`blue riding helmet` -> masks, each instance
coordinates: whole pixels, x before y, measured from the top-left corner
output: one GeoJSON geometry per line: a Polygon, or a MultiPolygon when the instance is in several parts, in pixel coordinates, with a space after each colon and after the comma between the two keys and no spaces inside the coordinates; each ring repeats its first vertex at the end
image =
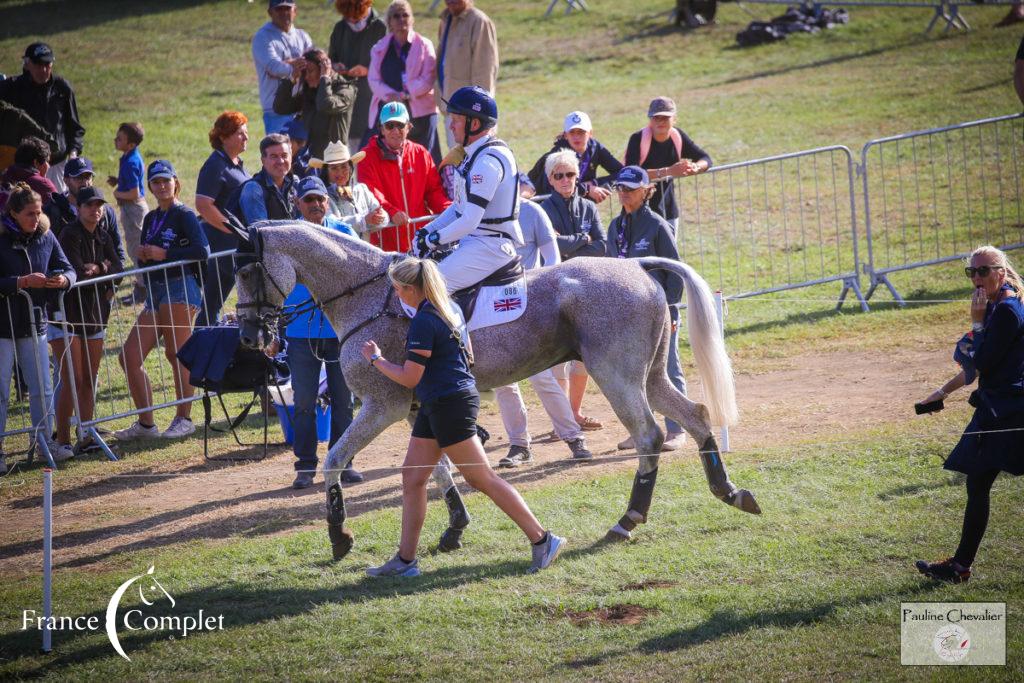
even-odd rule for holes
{"type": "Polygon", "coordinates": [[[481,122],[481,130],[486,130],[498,125],[498,111],[496,102],[490,94],[479,86],[468,86],[458,89],[446,103],[448,113],[459,114],[471,119],[475,119],[481,122]]]}

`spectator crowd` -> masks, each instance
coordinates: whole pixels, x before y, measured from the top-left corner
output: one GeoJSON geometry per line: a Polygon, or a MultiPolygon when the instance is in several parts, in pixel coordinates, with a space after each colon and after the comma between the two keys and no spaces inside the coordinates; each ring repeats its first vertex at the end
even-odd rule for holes
{"type": "MultiPolygon", "coordinates": [[[[145,130],[139,122],[125,122],[114,131],[113,143],[120,156],[116,175],[108,175],[109,197],[97,184],[73,87],[55,71],[57,56],[48,44],[36,41],[25,48],[22,74],[0,81],[0,204],[3,226],[0,250],[0,434],[5,430],[11,381],[25,383],[36,437],[59,462],[93,445],[71,442],[71,417],[77,405],[81,422],[94,419],[98,370],[117,284],[130,276],[131,291],[116,303],[139,310],[118,357],[137,413],[134,424],[114,434],[120,440],[184,437],[192,433],[189,373],[175,355],[196,328],[225,323],[223,306],[234,285],[237,239],[227,225],[231,214],[245,223],[296,218],[361,237],[388,251],[409,252],[419,224],[449,208],[455,196],[452,175],[466,157],[453,134],[447,102],[458,89],[475,85],[495,97],[499,64],[496,25],[470,0],[445,0],[434,40],[418,32],[411,2],[393,0],[381,14],[369,0],[334,0],[340,18],[321,48],[297,25],[298,9],[294,0],[268,0],[268,21],[253,34],[251,50],[261,110],[260,169],[247,169],[241,157],[250,143],[250,118],[237,110],[216,115],[208,134],[210,155],[197,171],[194,209],[180,202],[181,181],[171,159],[144,160],[145,130]],[[146,357],[161,341],[175,383],[175,416],[165,429],[156,426],[146,357]],[[191,262],[160,269],[161,263],[191,262]],[[443,121],[446,140],[437,131],[443,121]]],[[[629,258],[652,255],[676,258],[675,236],[679,215],[671,180],[707,171],[711,157],[676,125],[677,108],[669,97],[656,97],[649,105],[646,125],[630,137],[620,158],[595,137],[594,123],[585,111],[569,112],[550,149],[518,176],[523,203],[518,217],[527,241],[519,254],[527,267],[542,267],[575,258],[629,258]],[[617,192],[622,211],[605,230],[597,206],[617,192]]],[[[295,390],[296,488],[311,486],[316,465],[315,412],[321,369],[325,370],[333,414],[331,444],[343,433],[352,417],[352,397],[336,364],[339,340],[326,320],[306,321],[284,329],[278,348],[286,356],[295,390]]],[[[603,426],[582,411],[588,373],[579,361],[531,377],[559,437],[579,460],[589,457],[583,434],[603,426]]],[[[532,458],[524,406],[515,385],[499,390],[499,403],[512,446],[500,465],[513,467],[532,458]]],[[[677,353],[669,360],[672,383],[686,391],[677,353]]],[[[680,426],[668,421],[667,449],[677,448],[683,439],[680,426]]],[[[668,278],[663,284],[670,304],[678,303],[681,293],[668,278]]],[[[363,477],[350,466],[343,479],[355,483],[363,477]]],[[[299,285],[288,300],[306,298],[299,285]]],[[[0,471],[7,470],[0,448],[0,471]]]]}

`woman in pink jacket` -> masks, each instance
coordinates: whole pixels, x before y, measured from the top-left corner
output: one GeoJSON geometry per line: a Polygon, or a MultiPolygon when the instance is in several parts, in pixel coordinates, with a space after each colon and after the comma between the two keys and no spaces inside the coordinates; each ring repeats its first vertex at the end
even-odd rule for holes
{"type": "Polygon", "coordinates": [[[440,163],[440,148],[437,137],[437,112],[434,97],[434,89],[436,57],[433,42],[413,30],[414,21],[411,4],[406,0],[394,0],[387,8],[385,16],[388,33],[372,47],[368,79],[373,95],[370,111],[372,121],[378,121],[381,107],[387,102],[402,101],[410,111],[413,128],[408,138],[430,151],[436,163],[440,163]]]}

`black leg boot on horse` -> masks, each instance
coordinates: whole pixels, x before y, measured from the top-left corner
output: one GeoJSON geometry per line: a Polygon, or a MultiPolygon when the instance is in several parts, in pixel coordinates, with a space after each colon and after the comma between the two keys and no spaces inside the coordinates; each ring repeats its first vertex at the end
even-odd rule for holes
{"type": "Polygon", "coordinates": [[[340,483],[335,483],[328,486],[327,497],[327,518],[329,538],[331,543],[333,559],[337,561],[345,557],[350,551],[354,543],[354,536],[344,525],[346,514],[343,495],[340,483]]]}
{"type": "Polygon", "coordinates": [[[465,528],[469,525],[471,518],[457,487],[454,484],[443,493],[449,513],[449,526],[441,535],[437,548],[442,552],[450,552],[462,548],[461,537],[465,528]]]}
{"type": "Polygon", "coordinates": [[[640,524],[646,523],[649,510],[652,502],[654,489],[658,472],[658,465],[656,455],[648,465],[653,465],[653,469],[648,469],[644,472],[638,471],[635,476],[627,511],[615,526],[607,532],[605,539],[609,541],[623,541],[631,538],[631,532],[640,524]]]}
{"type": "Polygon", "coordinates": [[[717,444],[713,436],[708,436],[702,445],[699,453],[709,485],[711,492],[718,498],[727,504],[749,513],[758,515],[762,512],[754,496],[750,491],[736,487],[729,479],[719,452],[717,444]]]}

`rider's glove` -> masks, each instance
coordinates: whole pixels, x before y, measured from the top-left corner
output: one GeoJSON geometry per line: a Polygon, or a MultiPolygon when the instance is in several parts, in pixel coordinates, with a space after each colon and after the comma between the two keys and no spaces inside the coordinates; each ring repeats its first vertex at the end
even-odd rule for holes
{"type": "Polygon", "coordinates": [[[415,242],[418,253],[421,258],[425,257],[428,253],[438,248],[440,241],[440,237],[439,233],[430,231],[426,228],[420,228],[415,234],[415,242]]]}

